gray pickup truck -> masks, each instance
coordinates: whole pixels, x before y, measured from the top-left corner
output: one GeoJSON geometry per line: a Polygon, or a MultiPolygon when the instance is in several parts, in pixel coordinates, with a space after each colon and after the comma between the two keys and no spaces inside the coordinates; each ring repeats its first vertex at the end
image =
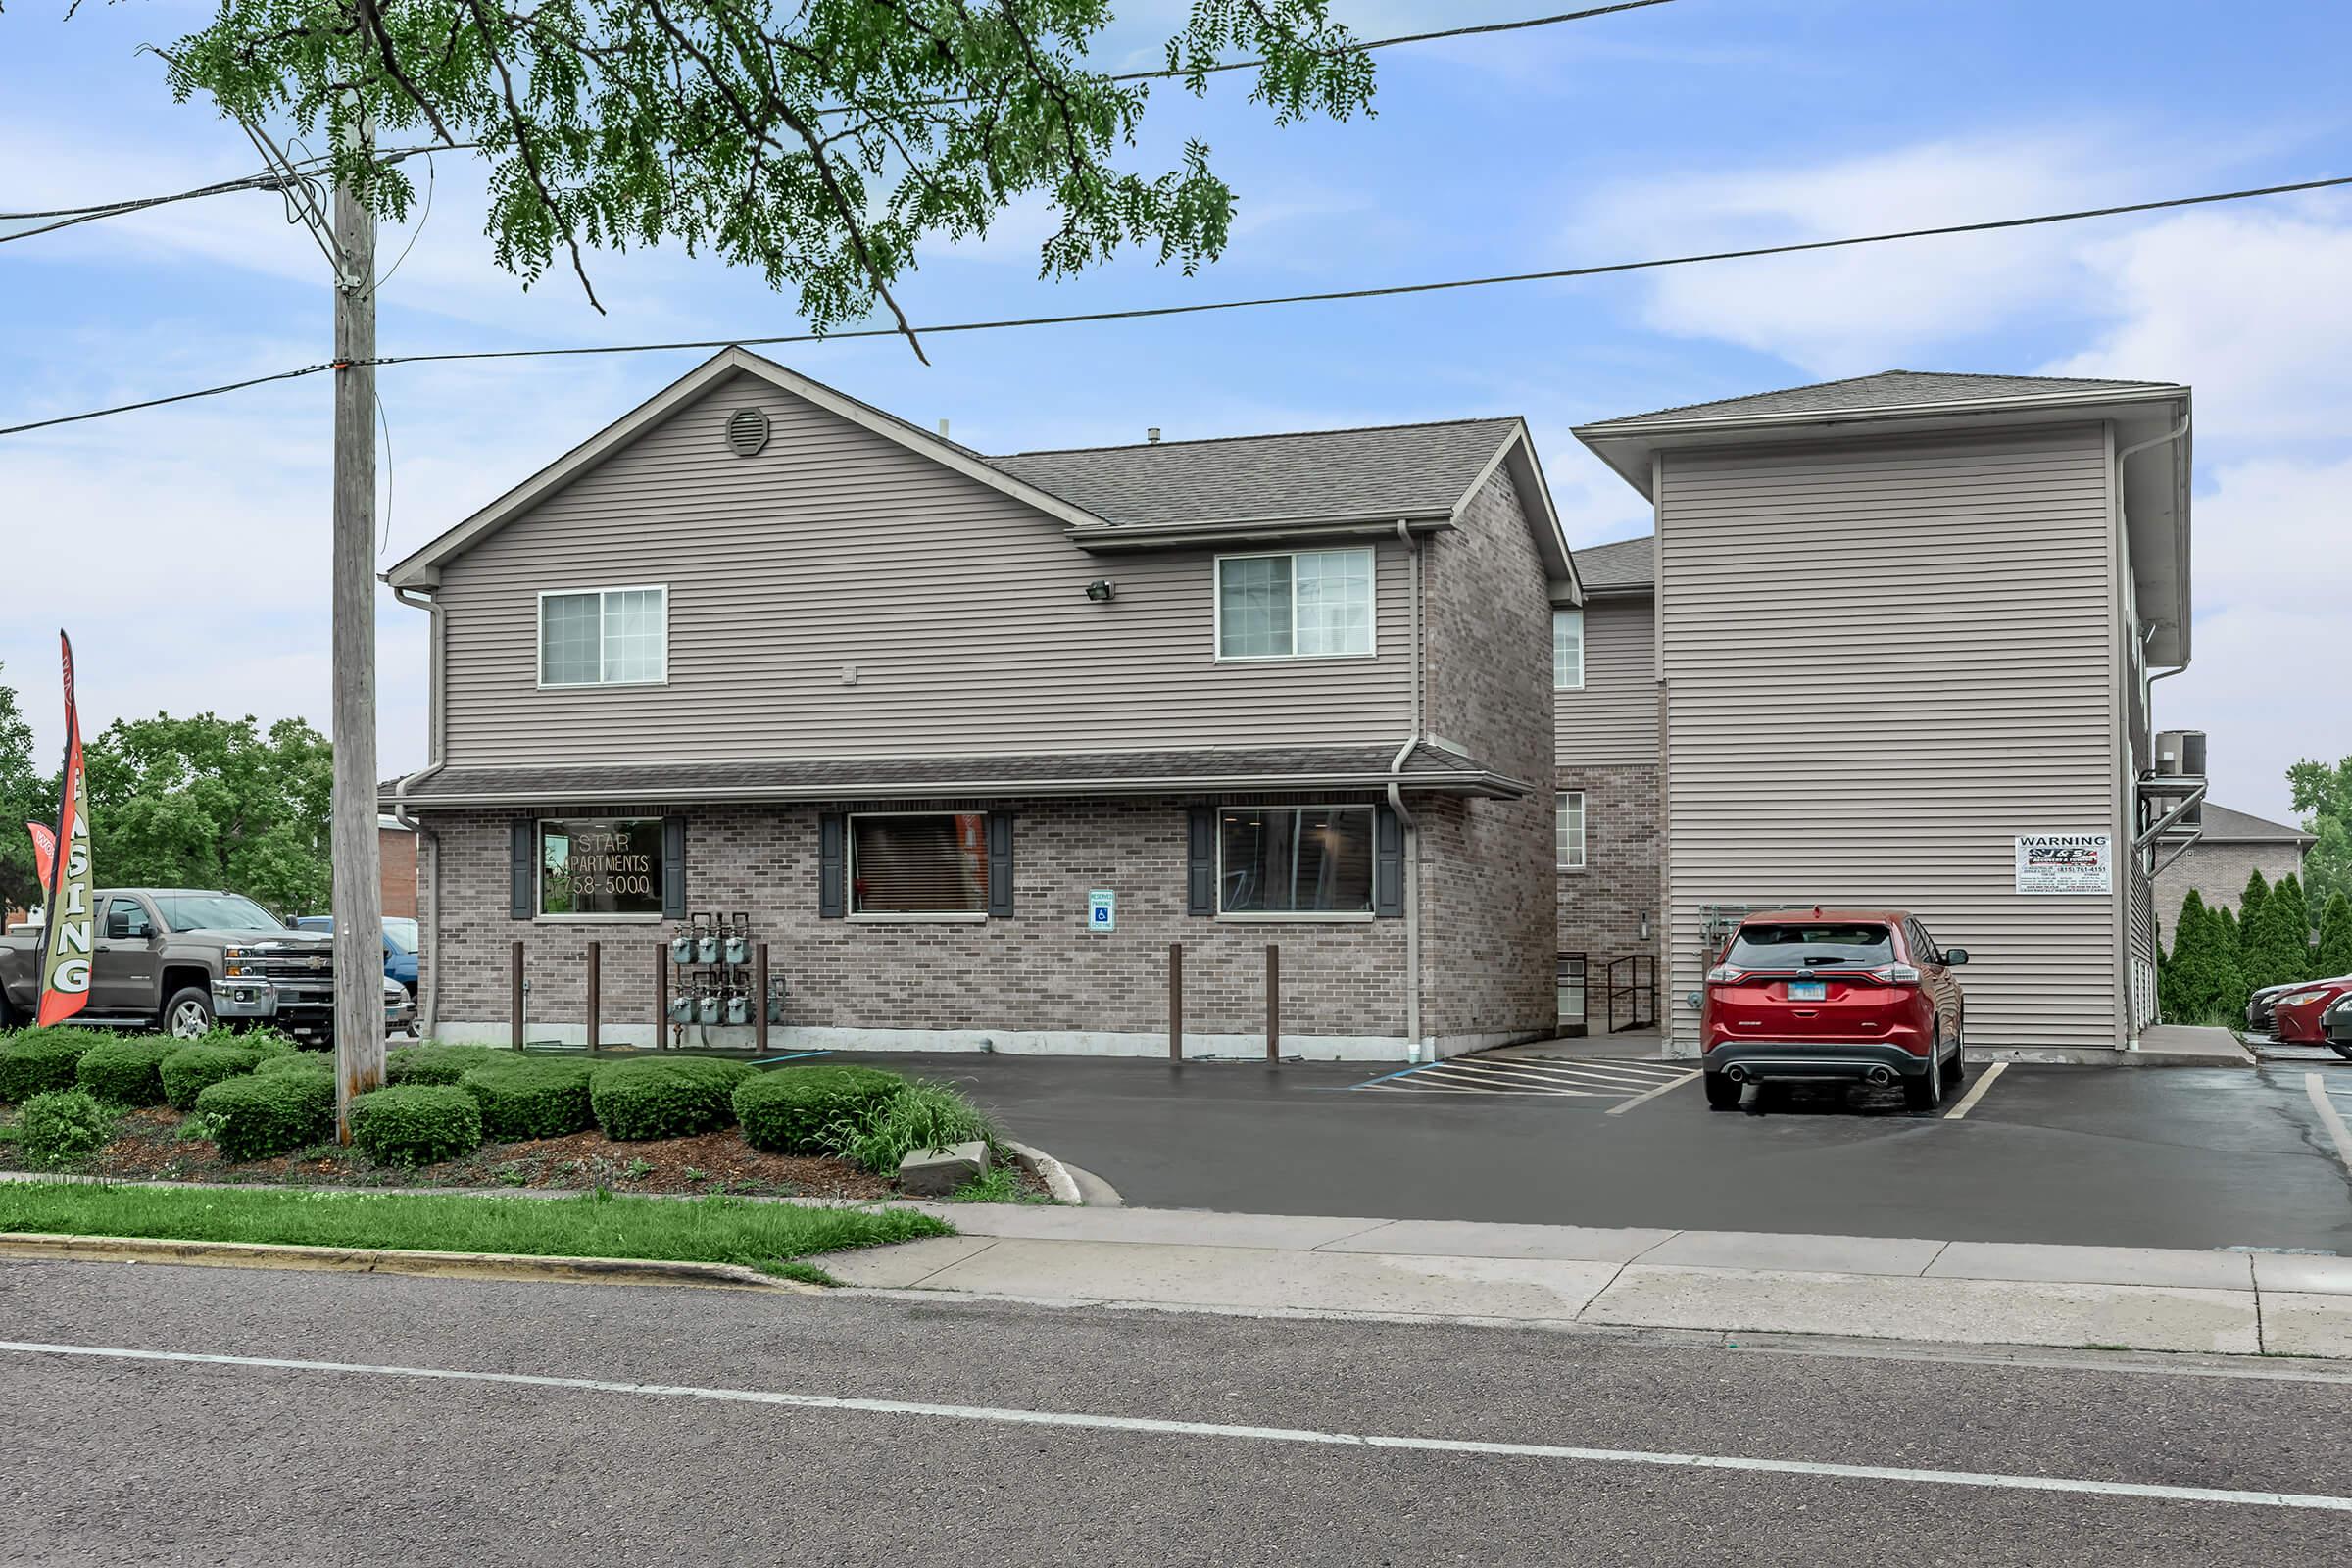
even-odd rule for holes
{"type": "MultiPolygon", "coordinates": [[[[97,894],[90,999],[76,1022],[157,1028],[182,1038],[203,1035],[217,1020],[266,1022],[310,1045],[331,1045],[333,1018],[333,944],[330,936],[292,930],[248,898],[226,892],[177,889],[113,889],[97,894]]],[[[0,1030],[28,1020],[37,1007],[41,930],[30,927],[0,938],[0,1030]]]]}

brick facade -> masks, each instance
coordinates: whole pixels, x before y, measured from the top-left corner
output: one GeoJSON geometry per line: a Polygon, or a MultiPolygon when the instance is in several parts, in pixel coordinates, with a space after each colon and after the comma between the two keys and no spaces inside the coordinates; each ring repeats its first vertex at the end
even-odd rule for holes
{"type": "MultiPolygon", "coordinates": [[[[524,942],[529,1039],[579,1039],[585,1014],[585,944],[600,941],[604,1032],[608,1041],[646,1040],[655,1011],[656,953],[667,924],[519,921],[510,915],[510,824],[528,815],[683,815],[687,822],[687,904],[692,910],[749,911],[756,940],[770,944],[770,971],[789,985],[787,1022],[770,1044],[966,1049],[988,1038],[997,1049],[1137,1054],[1164,1051],[1167,945],[1183,942],[1188,1054],[1232,1055],[1263,1051],[1265,945],[1282,947],[1282,1019],[1286,1054],[1398,1059],[1405,1054],[1403,920],[1248,923],[1186,915],[1187,799],[996,802],[1014,815],[1014,917],[971,923],[873,923],[817,916],[817,806],[662,808],[569,803],[535,813],[474,810],[434,815],[444,907],[424,971],[444,1038],[505,1038],[510,943],[524,942]],[[1087,892],[1102,887],[1117,893],[1117,930],[1102,936],[1084,929],[1087,892]],[[922,1031],[887,1039],[870,1031],[922,1031]]],[[[1520,1005],[1484,966],[1466,960],[1458,970],[1432,962],[1425,1004],[1436,1017],[1511,1028],[1520,1005]]],[[[916,808],[912,803],[847,803],[821,809],[916,808]]],[[[919,808],[984,808],[981,803],[922,803],[919,808]]]]}
{"type": "Polygon", "coordinates": [[[2154,880],[2154,904],[2163,943],[2168,950],[2185,896],[2193,887],[2206,906],[2237,909],[2251,871],[2260,869],[2268,883],[2275,884],[2288,874],[2300,875],[2304,852],[2296,842],[2206,842],[2195,843],[2154,880]]]}
{"type": "Polygon", "coordinates": [[[1660,879],[1659,770],[1656,765],[1559,767],[1554,784],[1559,791],[1581,790],[1585,793],[1586,867],[1557,872],[1557,943],[1560,953],[1587,953],[1594,958],[1632,955],[1658,956],[1660,879]]]}
{"type": "Polygon", "coordinates": [[[379,846],[381,913],[386,918],[416,918],[418,913],[417,877],[418,864],[417,836],[415,832],[397,828],[379,827],[379,846]]]}

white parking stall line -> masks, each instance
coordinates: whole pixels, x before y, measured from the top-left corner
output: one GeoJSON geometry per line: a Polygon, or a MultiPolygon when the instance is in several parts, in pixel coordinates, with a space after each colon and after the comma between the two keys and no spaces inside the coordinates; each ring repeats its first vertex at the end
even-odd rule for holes
{"type": "Polygon", "coordinates": [[[1482,1070],[1503,1070],[1515,1077],[1521,1077],[1540,1082],[1554,1082],[1579,1086],[1592,1086],[1607,1090],[1622,1090],[1646,1086],[1646,1080],[1625,1080],[1610,1075],[1583,1072],[1577,1069],[1552,1065],[1540,1065],[1518,1060],[1508,1062],[1464,1064],[1477,1066],[1482,1070]]]}
{"type": "MultiPolygon", "coordinates": [[[[1416,1075],[1416,1080],[1422,1082],[1435,1078],[1491,1086],[1493,1092],[1564,1095],[1599,1095],[1603,1091],[1574,1087],[1531,1075],[1469,1062],[1449,1061],[1428,1073],[1416,1075]]],[[[1406,1081],[1394,1087],[1413,1088],[1414,1081],[1406,1081]]]]}
{"type": "Polygon", "coordinates": [[[1945,1114],[1944,1119],[1964,1119],[2007,1067],[2007,1062],[1994,1062],[1984,1069],[1975,1085],[1953,1108],[1945,1114]]]}
{"type": "Polygon", "coordinates": [[[2352,1132],[2326,1090],[2324,1078],[2318,1073],[2307,1073],[2305,1077],[2307,1093],[2317,1112],[2329,1134],[2338,1155],[2348,1174],[2352,1174],[2352,1132]]]}
{"type": "Polygon", "coordinates": [[[1600,1058],[1558,1055],[1533,1055],[1514,1059],[1548,1062],[1608,1071],[1638,1077],[1675,1076],[1686,1070],[1680,1063],[1631,1058],[1600,1058]]]}
{"type": "Polygon", "coordinates": [[[1890,1482],[2212,1504],[2352,1513],[2352,1496],[2055,1476],[1849,1464],[1804,1460],[1240,1424],[1010,1407],[996,1407],[709,1386],[665,1385],[517,1373],[2,1341],[0,1352],[356,1377],[466,1383],[630,1398],[690,1399],[812,1411],[1239,1442],[1384,1449],[1573,1464],[1618,1465],[1890,1482]]]}
{"type": "Polygon", "coordinates": [[[1654,1087],[1609,1109],[1605,1114],[1612,1115],[1621,1115],[1664,1095],[1679,1087],[1702,1076],[1701,1070],[1690,1070],[1678,1077],[1659,1083],[1654,1087]]]}
{"type": "Polygon", "coordinates": [[[1679,1071],[1666,1074],[1624,1071],[1614,1067],[1591,1063],[1556,1061],[1546,1061],[1543,1069],[1591,1081],[1597,1081],[1634,1089],[1648,1088],[1664,1077],[1680,1075],[1679,1071]]]}

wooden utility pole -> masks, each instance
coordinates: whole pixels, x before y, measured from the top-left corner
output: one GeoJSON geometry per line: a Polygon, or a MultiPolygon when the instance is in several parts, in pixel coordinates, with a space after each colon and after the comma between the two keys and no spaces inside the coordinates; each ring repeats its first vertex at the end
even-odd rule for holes
{"type": "MultiPolygon", "coordinates": [[[[338,1141],[349,1144],[349,1102],[384,1082],[382,921],[376,767],[374,599],[375,391],[375,278],[376,219],[348,184],[338,180],[333,194],[332,222],[335,278],[332,546],[332,758],[331,836],[338,1141]]],[[[350,131],[368,147],[372,134],[364,114],[350,131]]]]}

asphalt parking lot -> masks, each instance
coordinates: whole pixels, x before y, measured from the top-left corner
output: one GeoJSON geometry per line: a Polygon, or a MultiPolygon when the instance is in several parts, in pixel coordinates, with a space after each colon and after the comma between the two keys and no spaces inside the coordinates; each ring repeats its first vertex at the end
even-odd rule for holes
{"type": "Polygon", "coordinates": [[[1630,1069],[1593,1051],[1580,1077],[1574,1042],[1559,1044],[1548,1081],[1587,1093],[1513,1092],[1515,1073],[1445,1092],[1402,1091],[1411,1081],[1358,1065],[1075,1060],[1064,1057],[912,1055],[875,1059],[963,1084],[1019,1137],[1105,1178],[1131,1204],[1285,1213],[1741,1230],[2148,1247],[2294,1249],[2352,1255],[2352,1063],[2274,1063],[2251,1069],[1972,1066],[1968,1088],[1983,1094],[1923,1114],[1904,1111],[1898,1095],[1780,1094],[1758,1114],[1709,1112],[1693,1080],[1630,1069]]]}

